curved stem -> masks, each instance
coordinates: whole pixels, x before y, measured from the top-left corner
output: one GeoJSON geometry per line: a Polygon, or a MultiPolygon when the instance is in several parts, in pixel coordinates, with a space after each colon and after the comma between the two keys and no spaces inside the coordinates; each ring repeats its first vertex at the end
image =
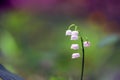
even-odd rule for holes
{"type": "Polygon", "coordinates": [[[75,26],[75,24],[71,24],[68,28],[69,29],[74,26],[75,26]]]}
{"type": "Polygon", "coordinates": [[[75,32],[77,30],[77,26],[75,26],[75,32]]]}
{"type": "Polygon", "coordinates": [[[81,75],[81,79],[79,80],[83,80],[84,67],[84,59],[85,55],[83,54],[85,54],[84,50],[83,39],[84,38],[80,37],[81,41],[82,51],[83,55],[82,56],[82,68],[81,75]]]}

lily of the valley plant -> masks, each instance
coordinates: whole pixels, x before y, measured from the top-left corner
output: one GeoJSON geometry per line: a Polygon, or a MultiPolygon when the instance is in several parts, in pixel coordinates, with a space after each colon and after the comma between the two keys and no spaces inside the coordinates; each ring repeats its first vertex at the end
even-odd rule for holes
{"type": "Polygon", "coordinates": [[[88,41],[87,36],[84,41],[82,36],[81,36],[79,31],[78,30],[76,25],[75,24],[71,24],[66,31],[66,35],[65,33],[66,36],[70,36],[70,40],[80,40],[81,42],[81,47],[80,46],[78,43],[75,43],[71,44],[71,49],[76,50],[74,51],[78,51],[74,53],[72,55],[72,59],[75,59],[80,57],[80,53],[79,52],[77,52],[81,49],[82,53],[82,65],[81,76],[80,80],[83,80],[84,66],[84,60],[85,54],[84,47],[89,47],[90,46],[90,42],[88,41]],[[74,30],[71,30],[71,27],[74,27],[74,30]]]}

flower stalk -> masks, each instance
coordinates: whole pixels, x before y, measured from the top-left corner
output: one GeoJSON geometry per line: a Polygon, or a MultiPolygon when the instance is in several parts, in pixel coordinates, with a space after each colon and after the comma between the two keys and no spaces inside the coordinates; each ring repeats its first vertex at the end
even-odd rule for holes
{"type": "MultiPolygon", "coordinates": [[[[84,70],[85,61],[84,63],[85,60],[85,52],[84,48],[87,47],[91,46],[90,45],[90,41],[89,43],[87,36],[85,41],[84,41],[82,36],[80,34],[80,38],[79,36],[79,31],[77,30],[77,26],[75,24],[71,24],[66,32],[66,36],[71,36],[71,40],[76,40],[80,39],[81,40],[81,44],[82,56],[82,63],[81,72],[81,76],[80,80],[83,80],[84,70]],[[74,31],[71,30],[71,27],[74,27],[74,31]]],[[[79,44],[75,44],[77,43],[71,45],[71,49],[76,50],[80,49],[79,48],[79,44]]],[[[79,58],[80,56],[81,55],[77,52],[78,53],[73,53],[72,55],[72,59],[79,58]]]]}
{"type": "Polygon", "coordinates": [[[82,66],[81,75],[81,79],[79,80],[83,80],[84,68],[84,62],[85,54],[83,42],[83,39],[84,38],[80,37],[81,41],[82,51],[82,66]]]}

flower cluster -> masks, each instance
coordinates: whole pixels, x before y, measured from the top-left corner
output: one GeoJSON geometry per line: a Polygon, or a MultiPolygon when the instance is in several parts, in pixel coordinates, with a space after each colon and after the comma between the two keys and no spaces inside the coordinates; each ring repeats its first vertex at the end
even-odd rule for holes
{"type": "MultiPolygon", "coordinates": [[[[79,31],[77,30],[77,26],[74,25],[76,24],[71,24],[73,25],[70,25],[68,30],[66,30],[66,36],[71,36],[70,40],[79,40],[79,31]],[[70,28],[74,26],[75,28],[76,29],[72,31],[70,28]]],[[[71,47],[71,49],[76,50],[80,49],[79,48],[79,44],[72,44],[71,47]]],[[[72,55],[72,59],[74,59],[80,57],[80,53],[76,52],[78,53],[73,53],[72,55]]],[[[85,47],[89,47],[90,46],[90,42],[87,40],[83,42],[83,46],[85,47]]]]}
{"type": "Polygon", "coordinates": [[[71,36],[71,40],[78,40],[78,36],[79,32],[78,31],[74,31],[68,30],[66,32],[66,36],[71,36]]]}

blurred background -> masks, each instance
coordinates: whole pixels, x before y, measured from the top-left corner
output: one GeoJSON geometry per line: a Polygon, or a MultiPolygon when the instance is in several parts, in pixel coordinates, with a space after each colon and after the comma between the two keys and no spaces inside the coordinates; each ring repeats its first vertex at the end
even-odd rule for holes
{"type": "Polygon", "coordinates": [[[85,65],[84,80],[120,80],[120,35],[119,37],[120,31],[120,0],[0,0],[0,63],[4,65],[8,69],[12,72],[17,74],[21,76],[26,80],[79,80],[81,72],[81,61],[82,57],[72,60],[71,58],[71,54],[76,51],[70,50],[70,45],[74,42],[70,41],[70,37],[65,37],[65,32],[70,24],[75,24],[79,26],[80,31],[83,36],[87,36],[91,43],[91,47],[85,49],[85,65]]]}

